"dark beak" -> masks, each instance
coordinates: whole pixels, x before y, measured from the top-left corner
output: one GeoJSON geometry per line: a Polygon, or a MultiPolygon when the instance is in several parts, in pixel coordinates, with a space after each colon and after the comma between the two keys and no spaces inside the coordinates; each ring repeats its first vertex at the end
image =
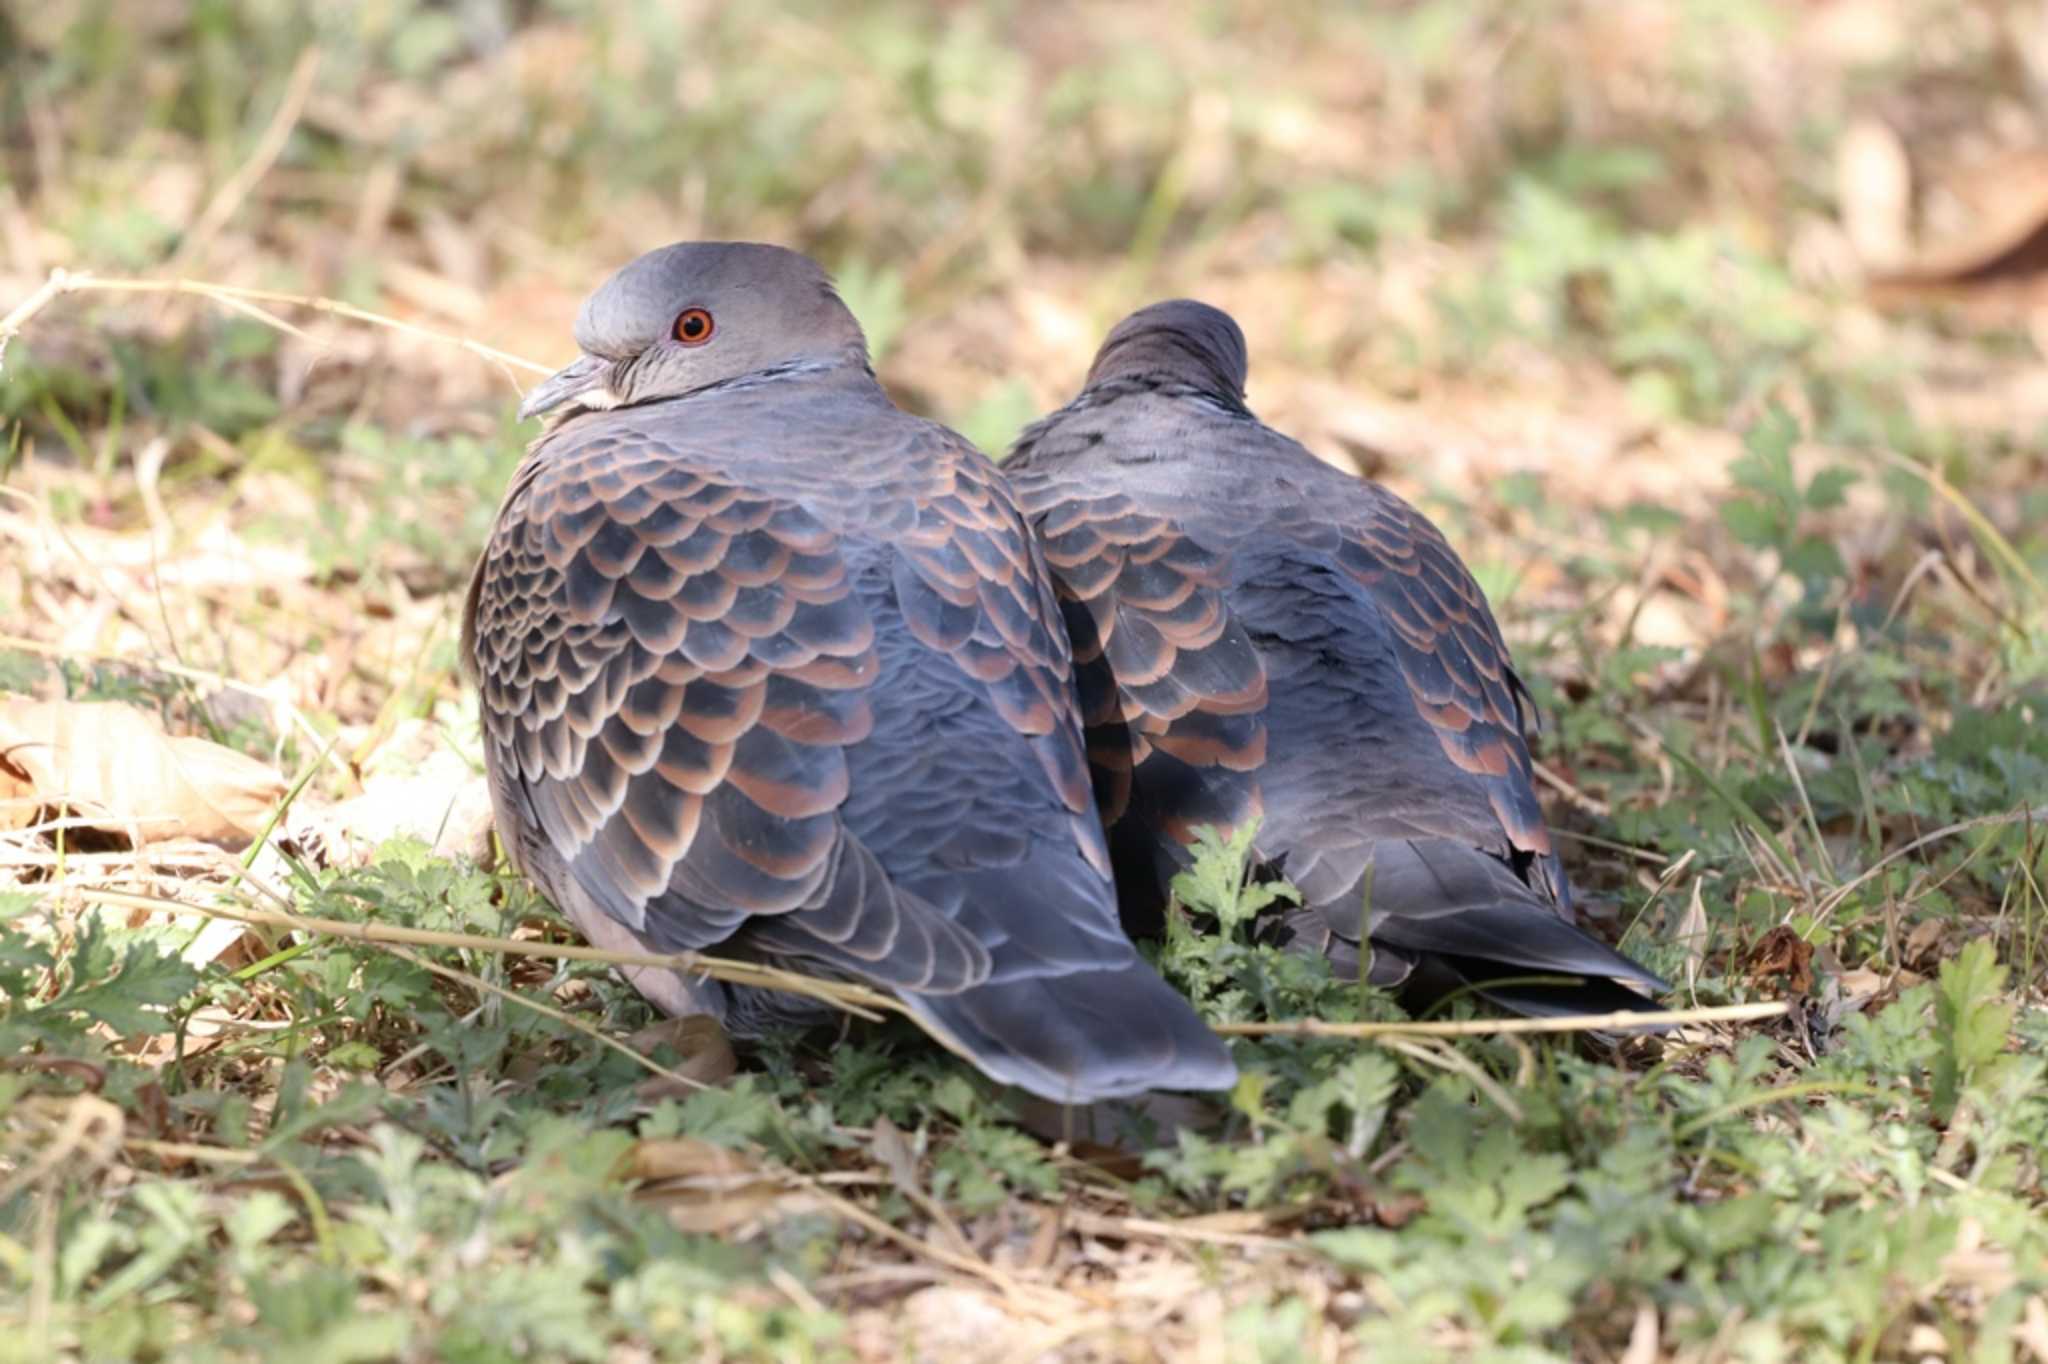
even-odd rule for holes
{"type": "Polygon", "coordinates": [[[518,419],[524,420],[542,415],[567,403],[596,408],[616,406],[616,400],[604,386],[610,372],[610,362],[602,357],[586,354],[538,384],[527,392],[518,411],[518,419]]]}

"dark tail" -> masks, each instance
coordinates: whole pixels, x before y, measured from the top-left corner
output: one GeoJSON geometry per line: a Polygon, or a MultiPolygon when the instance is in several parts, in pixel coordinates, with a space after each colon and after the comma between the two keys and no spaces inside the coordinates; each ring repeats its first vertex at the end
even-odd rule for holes
{"type": "Polygon", "coordinates": [[[904,1002],[923,1019],[949,1036],[987,1075],[1055,1102],[1081,1104],[1159,1089],[1223,1090],[1235,1084],[1236,1070],[1221,1040],[1205,1026],[1189,1004],[1143,962],[1121,968],[1019,978],[982,985],[953,995],[904,995],[904,1002]]]}
{"type": "Polygon", "coordinates": [[[1513,1012],[1534,1016],[1587,1012],[1653,1011],[1660,1006],[1627,986],[1631,983],[1661,994],[1670,987],[1652,972],[1563,919],[1504,864],[1479,849],[1445,840],[1389,840],[1376,846],[1368,907],[1363,882],[1352,897],[1289,914],[1290,922],[1308,931],[1298,935],[1320,944],[1340,974],[1357,976],[1361,928],[1390,970],[1376,960],[1373,977],[1429,999],[1464,987],[1513,1012]],[[1559,977],[1555,982],[1533,981],[1529,977],[1559,977]]]}

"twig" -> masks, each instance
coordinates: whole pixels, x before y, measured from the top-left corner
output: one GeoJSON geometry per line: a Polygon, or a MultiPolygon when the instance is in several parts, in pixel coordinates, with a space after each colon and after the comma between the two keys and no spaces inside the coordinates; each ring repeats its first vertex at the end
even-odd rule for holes
{"type": "Polygon", "coordinates": [[[6,346],[30,320],[60,294],[73,291],[75,278],[61,268],[53,270],[43,284],[26,299],[0,319],[0,369],[4,369],[6,346]]]}
{"type": "Polygon", "coordinates": [[[595,948],[339,920],[235,906],[195,904],[174,899],[101,889],[82,889],[81,898],[115,907],[155,913],[190,913],[371,943],[453,948],[534,957],[665,969],[727,982],[809,996],[873,1022],[881,1012],[909,1013],[901,1003],[885,994],[856,984],[828,981],[764,965],[689,953],[651,954],[613,952],[595,948]]]}
{"type": "Polygon", "coordinates": [[[1064,1215],[1070,1230],[1094,1236],[1122,1239],[1149,1239],[1181,1243],[1219,1245],[1248,1250],[1266,1250],[1315,1255],[1321,1254],[1305,1242],[1291,1237],[1214,1230],[1197,1224],[1106,1214],[1071,1207],[1064,1215]]]}
{"type": "Polygon", "coordinates": [[[1524,1121],[1523,1109],[1490,1076],[1467,1056],[1439,1038],[1381,1037],[1382,1045],[1420,1062],[1464,1077],[1482,1094],[1492,1102],[1515,1124],[1524,1121]]]}
{"type": "Polygon", "coordinates": [[[1299,1036],[1340,1038],[1469,1037],[1585,1032],[1709,1023],[1743,1022],[1783,1016],[1791,1011],[1791,1005],[1781,1000],[1680,1010],[1600,1013],[1535,1018],[1399,1023],[1346,1023],[1309,1019],[1213,1024],[1212,1030],[1223,1036],[1299,1036]]]}
{"type": "MultiPolygon", "coordinates": [[[[78,293],[125,293],[199,297],[245,313],[249,304],[268,304],[295,307],[368,324],[442,344],[451,345],[506,368],[546,375],[551,368],[463,337],[377,313],[335,299],[181,279],[98,278],[87,272],[72,272],[59,268],[29,297],[0,320],[0,361],[4,361],[5,346],[57,296],[78,293]]],[[[290,332],[291,326],[258,311],[258,318],[290,332]]]]}
{"type": "Polygon", "coordinates": [[[1894,863],[1933,843],[1975,828],[2048,820],[2048,804],[2019,810],[1975,817],[1957,822],[1926,834],[1884,856],[1855,878],[1831,891],[1816,907],[1814,917],[1815,926],[1826,921],[1843,901],[1894,863]]]}
{"type": "Polygon", "coordinates": [[[472,973],[442,965],[396,945],[391,945],[392,952],[420,967],[483,993],[488,993],[549,1018],[563,1026],[582,1033],[601,1045],[622,1055],[659,1077],[691,1090],[704,1090],[713,1086],[665,1066],[591,1024],[535,999],[484,980],[472,973]]]}
{"type": "Polygon", "coordinates": [[[788,1182],[826,1204],[833,1212],[872,1232],[938,1264],[971,1275],[995,1286],[1014,1302],[1044,1311],[1071,1309],[1073,1299],[1057,1291],[1023,1284],[981,1259],[946,1249],[907,1233],[855,1203],[792,1171],[781,1173],[788,1182]]]}

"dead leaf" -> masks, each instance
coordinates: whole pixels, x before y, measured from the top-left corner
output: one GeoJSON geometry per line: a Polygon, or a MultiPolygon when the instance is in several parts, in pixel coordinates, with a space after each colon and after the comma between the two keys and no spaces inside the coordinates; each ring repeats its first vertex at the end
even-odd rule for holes
{"type": "Polygon", "coordinates": [[[623,1178],[654,1182],[710,1176],[755,1175],[757,1170],[741,1153],[697,1138],[676,1137],[638,1141],[624,1156],[620,1173],[623,1178]]]}
{"type": "Polygon", "coordinates": [[[886,1116],[877,1119],[872,1130],[870,1152],[888,1173],[895,1187],[909,1196],[922,1192],[917,1159],[904,1135],[886,1116]]]}
{"type": "Polygon", "coordinates": [[[0,824],[22,828],[35,820],[37,810],[68,810],[93,820],[100,829],[146,842],[186,836],[227,845],[244,845],[261,831],[288,787],[283,777],[267,765],[205,739],[166,735],[156,715],[120,703],[42,702],[23,697],[0,697],[0,824]]]}
{"type": "Polygon", "coordinates": [[[1701,878],[1695,877],[1688,906],[1677,927],[1676,940],[1685,950],[1685,979],[1688,989],[1695,985],[1705,964],[1706,954],[1711,938],[1711,925],[1703,903],[1701,878]]]}
{"type": "Polygon", "coordinates": [[[1990,286],[2027,284],[2048,271],[2048,153],[2023,149],[1973,169],[1962,186],[1964,197],[1977,201],[1977,228],[1954,240],[1936,244],[1890,270],[1873,275],[1871,285],[1881,298],[1980,290],[1990,286]]]}
{"type": "Polygon", "coordinates": [[[694,1234],[729,1234],[776,1211],[779,1205],[791,1203],[790,1212],[805,1199],[773,1176],[764,1173],[743,1154],[690,1136],[637,1141],[621,1160],[619,1175],[642,1182],[635,1197],[661,1205],[677,1229],[694,1234]]]}
{"type": "Polygon", "coordinates": [[[1374,1201],[1372,1211],[1375,1222],[1382,1227],[1393,1230],[1399,1230],[1428,1207],[1427,1202],[1419,1193],[1403,1192],[1388,1195],[1374,1201]]]}
{"type": "Polygon", "coordinates": [[[1945,1284],[1952,1287],[1968,1287],[1986,1301],[2003,1293],[2016,1282],[2015,1261],[2011,1252],[1989,1241],[1983,1223],[1974,1217],[1965,1217],[1960,1224],[1955,1246],[1941,1261],[1941,1272],[1945,1284]]]}
{"type": "Polygon", "coordinates": [[[1760,984],[1777,983],[1788,995],[1799,996],[1808,993],[1813,985],[1812,960],[1814,948],[1787,925],[1779,925],[1768,932],[1747,954],[1745,964],[1752,980],[1760,984]]]}
{"type": "Polygon", "coordinates": [[[678,1059],[671,1069],[684,1078],[681,1083],[669,1076],[653,1076],[636,1086],[636,1096],[653,1103],[665,1098],[683,1098],[703,1087],[722,1085],[737,1072],[737,1060],[719,1020],[707,1014],[688,1014],[666,1019],[635,1032],[626,1040],[633,1049],[651,1057],[660,1046],[671,1047],[678,1059]]]}
{"type": "Polygon", "coordinates": [[[911,1358],[918,1361],[947,1361],[1003,1355],[1006,1346],[1014,1346],[1025,1326],[1009,1315],[999,1298],[980,1289],[948,1284],[924,1289],[909,1296],[897,1309],[909,1340],[917,1342],[911,1358]]]}
{"type": "Polygon", "coordinates": [[[366,777],[363,794],[328,807],[295,809],[289,832],[292,839],[325,866],[367,866],[383,843],[402,836],[419,840],[438,855],[460,857],[479,863],[489,860],[493,812],[487,783],[460,755],[446,748],[431,748],[409,771],[376,771],[366,777]]]}
{"type": "Polygon", "coordinates": [[[1845,1008],[1860,1008],[1886,988],[1888,981],[1888,976],[1865,967],[1861,967],[1841,973],[1837,978],[1845,1008]]]}
{"type": "Polygon", "coordinates": [[[1917,924],[1908,933],[1904,944],[1903,961],[1919,966],[1938,960],[1941,955],[1947,928],[1945,921],[1929,918],[1917,924]]]}

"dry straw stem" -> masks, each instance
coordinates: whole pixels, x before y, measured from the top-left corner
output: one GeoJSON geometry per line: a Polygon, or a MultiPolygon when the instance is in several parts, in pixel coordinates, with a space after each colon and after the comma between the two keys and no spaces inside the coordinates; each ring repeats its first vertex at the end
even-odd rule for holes
{"type": "Polygon", "coordinates": [[[463,337],[374,312],[331,298],[176,279],[98,278],[88,272],[72,272],[59,268],[31,295],[0,319],[0,366],[4,366],[6,346],[45,308],[60,295],[91,293],[201,297],[295,337],[310,339],[302,329],[268,311],[264,305],[300,308],[383,328],[461,349],[506,369],[521,369],[543,375],[551,372],[549,367],[463,337]]]}
{"type": "Polygon", "coordinates": [[[758,964],[686,953],[666,954],[619,953],[594,948],[338,920],[236,906],[202,905],[164,897],[95,888],[81,888],[80,898],[112,907],[155,913],[193,913],[261,926],[274,927],[372,943],[453,948],[550,959],[591,961],[614,965],[650,967],[807,996],[873,1022],[884,1012],[907,1013],[896,999],[863,986],[823,980],[758,964]]]}
{"type": "MultiPolygon", "coordinates": [[[[82,898],[109,906],[158,913],[192,913],[373,943],[437,947],[673,970],[739,984],[806,995],[873,1022],[883,1011],[915,1017],[895,998],[863,986],[820,979],[757,964],[693,954],[632,954],[585,947],[322,918],[253,908],[195,904],[175,899],[88,887],[78,892],[82,898]]],[[[1432,1038],[1580,1032],[1756,1020],[1781,1016],[1791,1011],[1785,1002],[1761,1002],[1683,1010],[1572,1015],[1551,1018],[1397,1023],[1347,1023],[1310,1019],[1213,1025],[1222,1036],[1305,1036],[1358,1038],[1432,1038]]]]}
{"type": "Polygon", "coordinates": [[[1697,1024],[1754,1021],[1788,1014],[1792,1006],[1784,1000],[1678,1010],[1639,1012],[1632,1011],[1514,1019],[1395,1023],[1341,1023],[1312,1019],[1216,1024],[1212,1029],[1223,1036],[1298,1036],[1369,1039],[1426,1037],[1431,1038],[1501,1036],[1602,1031],[1697,1024]]]}
{"type": "Polygon", "coordinates": [[[1825,922],[1841,904],[1862,887],[1882,874],[1888,867],[1932,844],[1973,829],[2022,823],[2035,824],[2048,823],[2048,804],[1962,820],[1925,834],[1885,855],[1856,877],[1832,890],[1818,904],[1814,917],[1816,923],[1825,922]]]}

